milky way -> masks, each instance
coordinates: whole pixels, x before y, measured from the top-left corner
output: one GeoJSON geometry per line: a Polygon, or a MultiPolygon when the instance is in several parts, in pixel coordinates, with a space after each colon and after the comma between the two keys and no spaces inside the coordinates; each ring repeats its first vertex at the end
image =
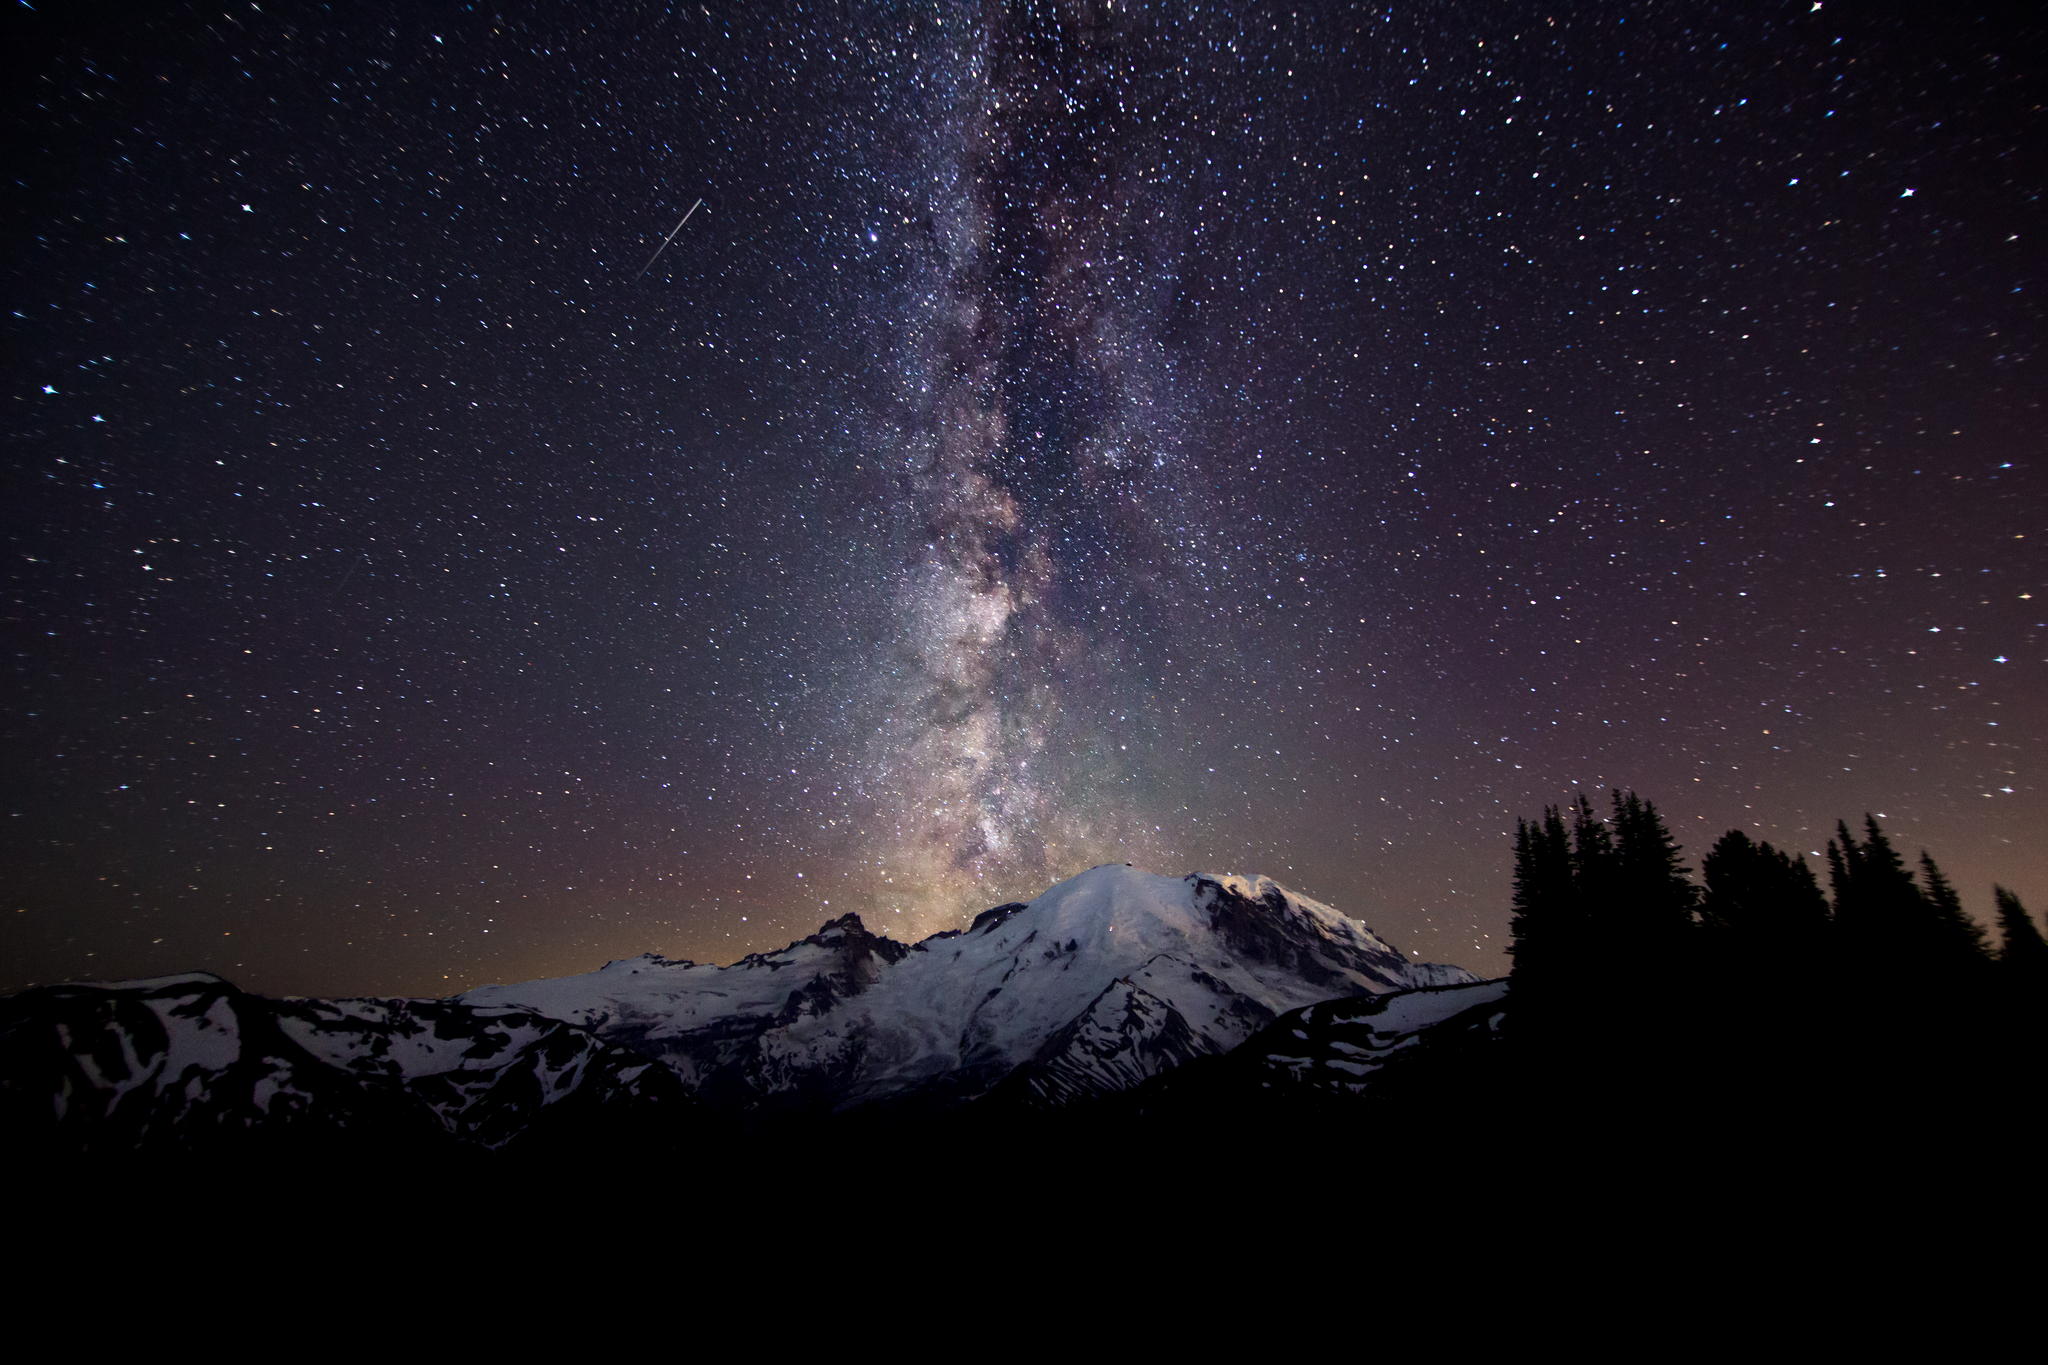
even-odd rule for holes
{"type": "Polygon", "coordinates": [[[1612,783],[1658,800],[1692,857],[1727,827],[1816,851],[1837,819],[1875,811],[1909,852],[1930,848],[1980,915],[1996,881],[2048,902],[2040,344],[2042,29],[2018,19],[1831,3],[1292,5],[1017,3],[488,6],[365,2],[342,7],[165,4],[111,25],[92,7],[13,8],[10,314],[1,591],[12,691],[0,726],[5,985],[212,969],[258,991],[438,993],[654,951],[706,960],[775,947],[850,909],[908,938],[1102,861],[1266,874],[1357,915],[1423,959],[1501,969],[1514,818],[1612,783]]]}
{"type": "Polygon", "coordinates": [[[996,889],[1021,894],[1078,865],[1124,856],[1143,825],[1124,757],[1145,705],[1138,619],[1162,593],[1154,579],[1177,583],[1173,526],[1183,510],[1179,401],[1169,346],[1186,227],[1179,170],[1145,130],[1172,115],[1172,62],[1147,69],[1142,53],[1161,36],[1115,13],[1073,5],[1008,16],[993,7],[947,34],[923,61],[931,93],[922,155],[904,169],[909,268],[900,299],[904,323],[899,420],[880,437],[898,468],[903,511],[915,520],[895,607],[903,626],[884,669],[887,716],[875,746],[875,784],[897,840],[918,927],[935,928],[996,889]],[[1106,724],[1102,710],[1122,692],[1124,724],[1106,724]]]}

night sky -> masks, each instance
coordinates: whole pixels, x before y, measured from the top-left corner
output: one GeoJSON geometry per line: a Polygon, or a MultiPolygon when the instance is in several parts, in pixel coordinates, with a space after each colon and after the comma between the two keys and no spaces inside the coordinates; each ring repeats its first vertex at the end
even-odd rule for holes
{"type": "Polygon", "coordinates": [[[0,986],[210,970],[262,992],[427,994],[584,969],[646,950],[716,962],[780,945],[847,911],[909,939],[1098,863],[1265,873],[1349,911],[1424,958],[1502,971],[1514,818],[1615,783],[1657,800],[1692,859],[1730,826],[1815,851],[1837,819],[1877,811],[1909,856],[1928,847],[1981,916],[1995,880],[2048,907],[2048,524],[2039,351],[2044,34],[1961,6],[1783,3],[1063,4],[46,4],[9,6],[8,415],[0,497],[7,665],[0,986]]]}

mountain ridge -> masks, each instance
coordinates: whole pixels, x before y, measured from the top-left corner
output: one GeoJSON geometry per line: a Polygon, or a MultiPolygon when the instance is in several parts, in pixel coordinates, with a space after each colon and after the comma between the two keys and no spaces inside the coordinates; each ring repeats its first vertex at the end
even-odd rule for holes
{"type": "Polygon", "coordinates": [[[1062,881],[1029,902],[1012,902],[981,912],[964,930],[944,931],[907,945],[867,930],[857,915],[847,915],[775,952],[751,955],[728,967],[630,968],[471,990],[456,998],[466,1002],[516,1005],[587,1027],[669,1064],[692,1083],[746,1103],[778,1108],[828,1093],[837,1109],[903,1096],[930,1085],[977,1095],[1032,1059],[1049,1037],[1084,1012],[1109,985],[1162,957],[1187,964],[1164,999],[1213,1050],[1234,1045],[1275,1014],[1323,999],[1477,979],[1460,968],[1411,962],[1362,924],[1267,878],[1208,873],[1166,878],[1122,864],[1104,864],[1062,881]]]}
{"type": "Polygon", "coordinates": [[[972,1103],[1057,1110],[1136,1088],[1197,1058],[1228,1052],[1292,1009],[1478,981],[1462,968],[1411,962],[1363,924],[1266,878],[1199,872],[1175,879],[1109,863],[1059,882],[1031,900],[989,907],[962,927],[903,944],[844,913],[784,947],[719,966],[643,953],[579,975],[476,988],[445,999],[264,1000],[204,972],[129,983],[43,987],[0,1001],[0,1104],[31,1127],[86,1131],[102,1146],[200,1141],[219,1131],[320,1128],[495,1147],[518,1143],[551,1113],[738,1117],[752,1123],[868,1112],[936,1112],[972,1103]]]}

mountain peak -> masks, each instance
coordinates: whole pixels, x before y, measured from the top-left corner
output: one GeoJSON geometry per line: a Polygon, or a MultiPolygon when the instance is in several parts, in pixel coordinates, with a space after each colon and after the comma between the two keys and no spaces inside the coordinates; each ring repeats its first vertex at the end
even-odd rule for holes
{"type": "Polygon", "coordinates": [[[1035,896],[981,910],[967,927],[929,936],[912,947],[873,932],[857,914],[842,914],[784,950],[749,956],[728,967],[699,966],[557,979],[469,992],[466,1003],[515,1005],[578,1024],[668,1065],[703,1095],[743,1106],[845,1108],[918,1094],[970,1099],[1030,1062],[1057,1068],[1059,1078],[1033,1091],[1040,1098],[1124,1088],[1188,1055],[1233,1047],[1279,1013],[1316,1002],[1474,979],[1459,969],[1411,963],[1362,924],[1264,877],[1217,873],[1164,876],[1114,862],[1089,868],[1035,896]]]}
{"type": "Polygon", "coordinates": [[[844,934],[859,936],[870,936],[870,932],[859,915],[854,912],[848,912],[836,918],[825,922],[812,938],[822,938],[844,934]]]}
{"type": "Polygon", "coordinates": [[[857,955],[871,955],[892,963],[910,951],[908,946],[868,929],[858,913],[848,912],[822,925],[819,929],[801,942],[819,947],[850,950],[857,955]]]}

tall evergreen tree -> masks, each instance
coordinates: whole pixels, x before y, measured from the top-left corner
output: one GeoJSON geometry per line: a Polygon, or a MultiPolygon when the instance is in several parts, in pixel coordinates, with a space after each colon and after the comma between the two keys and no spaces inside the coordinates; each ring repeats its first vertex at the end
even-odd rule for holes
{"type": "Polygon", "coordinates": [[[1843,823],[1838,823],[1839,850],[1830,844],[1831,879],[1835,882],[1834,916],[1838,941],[1862,971],[1870,969],[1880,960],[1922,948],[1916,928],[1927,919],[1928,909],[1925,898],[1874,817],[1866,814],[1864,837],[1860,842],[1843,823]]]}
{"type": "Polygon", "coordinates": [[[1586,982],[1649,975],[1672,970],[1690,926],[1697,895],[1681,863],[1680,850],[1653,804],[1630,792],[1610,792],[1611,817],[1603,818],[1589,797],[1581,792],[1567,812],[1548,806],[1541,822],[1517,822],[1511,952],[1519,990],[1551,985],[1567,976],[1586,982]]]}
{"type": "Polygon", "coordinates": [[[1581,792],[1574,805],[1571,830],[1573,879],[1576,892],[1594,924],[1601,924],[1613,909],[1617,862],[1612,830],[1596,812],[1587,796],[1581,792]]]}
{"type": "Polygon", "coordinates": [[[2015,894],[2002,886],[1995,886],[1994,894],[2002,942],[1998,961],[2010,971],[2036,981],[2048,980],[2048,941],[2015,894]]]}
{"type": "Polygon", "coordinates": [[[1675,944],[1691,926],[1698,893],[1688,877],[1680,856],[1682,851],[1653,804],[1632,792],[1616,792],[1611,797],[1615,835],[1617,892],[1619,897],[1649,935],[1675,944]]]}
{"type": "Polygon", "coordinates": [[[1803,855],[1786,854],[1766,843],[1762,847],[1786,866],[1785,882],[1790,904],[1794,912],[1818,931],[1828,923],[1829,907],[1816,874],[1803,855]]]}
{"type": "Polygon", "coordinates": [[[1533,827],[1527,819],[1518,817],[1516,823],[1511,907],[1509,952],[1517,976],[1526,980],[1541,959],[1546,892],[1536,868],[1533,827]]]}
{"type": "Polygon", "coordinates": [[[1849,838],[1849,827],[1835,820],[1835,836],[1827,842],[1827,898],[1830,912],[1839,922],[1842,906],[1856,894],[1849,887],[1849,851],[1855,847],[1855,839],[1849,838]]]}
{"type": "Polygon", "coordinates": [[[1748,932],[1752,924],[1770,919],[1770,898],[1760,845],[1740,829],[1732,829],[1716,840],[1702,859],[1701,870],[1704,884],[1701,908],[1702,924],[1717,931],[1748,932]]]}
{"type": "Polygon", "coordinates": [[[1855,971],[1922,971],[1946,977],[1969,972],[1986,960],[1982,931],[1967,915],[1953,889],[1930,856],[1921,855],[1921,882],[1917,882],[1874,817],[1866,814],[1861,841],[1838,825],[1841,852],[1835,904],[1837,936],[1855,971]]]}
{"type": "Polygon", "coordinates": [[[1773,953],[1804,961],[1817,952],[1828,923],[1827,903],[1812,872],[1802,858],[1794,858],[1766,842],[1753,841],[1742,830],[1731,830],[1718,841],[1701,862],[1705,885],[1701,906],[1701,923],[1716,935],[1722,947],[1744,954],[1773,953]]]}
{"type": "Polygon", "coordinates": [[[1965,911],[1957,894],[1930,855],[1923,851],[1920,858],[1921,876],[1927,913],[1923,933],[1929,955],[1963,969],[1981,963],[1989,957],[1984,931],[1965,911]]]}
{"type": "Polygon", "coordinates": [[[1540,821],[1517,820],[1511,946],[1516,990],[1526,995],[1532,989],[1541,990],[1572,970],[1574,956],[1584,949],[1584,919],[1574,887],[1571,851],[1562,812],[1555,806],[1546,808],[1540,821]]]}
{"type": "Polygon", "coordinates": [[[1926,909],[1925,898],[1873,815],[1867,813],[1865,819],[1865,838],[1860,848],[1855,874],[1864,895],[1892,921],[1907,920],[1920,916],[1926,909]]]}

